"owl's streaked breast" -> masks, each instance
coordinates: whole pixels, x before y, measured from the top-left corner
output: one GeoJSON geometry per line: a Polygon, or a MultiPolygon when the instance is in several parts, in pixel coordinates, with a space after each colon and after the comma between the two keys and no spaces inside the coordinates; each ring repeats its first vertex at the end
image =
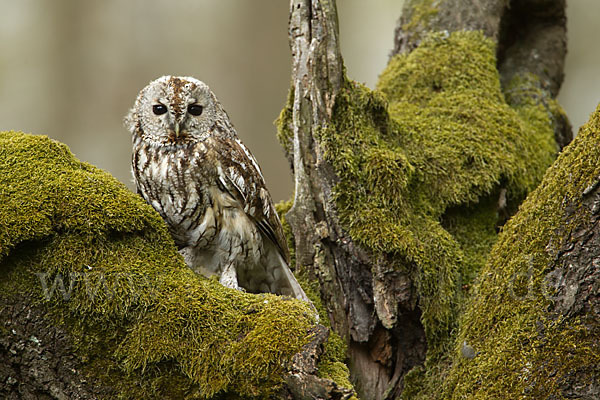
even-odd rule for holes
{"type": "Polygon", "coordinates": [[[165,220],[174,239],[180,247],[191,246],[206,246],[214,237],[218,229],[218,221],[211,206],[211,197],[204,183],[210,180],[210,171],[202,170],[198,163],[205,154],[195,154],[195,157],[190,157],[191,147],[177,147],[171,146],[159,147],[145,143],[140,139],[135,139],[132,163],[133,174],[138,189],[147,202],[153,206],[165,220]]]}

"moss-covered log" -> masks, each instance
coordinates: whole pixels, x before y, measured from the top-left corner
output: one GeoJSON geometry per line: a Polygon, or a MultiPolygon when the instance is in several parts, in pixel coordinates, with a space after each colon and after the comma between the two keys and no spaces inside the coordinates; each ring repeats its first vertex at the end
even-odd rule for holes
{"type": "Polygon", "coordinates": [[[346,398],[353,392],[338,388],[335,383],[319,378],[314,364],[319,360],[323,343],[327,343],[328,332],[313,327],[312,314],[303,302],[272,295],[253,295],[225,288],[215,280],[199,277],[186,267],[159,215],[140,198],[103,171],[77,160],[65,146],[45,137],[2,131],[0,142],[0,398],[29,398],[43,396],[54,398],[191,398],[276,396],[293,391],[295,399],[316,390],[346,398]],[[284,385],[288,370],[293,370],[294,385],[284,385]],[[304,349],[311,364],[293,356],[304,349]],[[306,379],[312,387],[301,387],[306,379]]]}
{"type": "Polygon", "coordinates": [[[335,1],[292,0],[291,4],[290,41],[294,59],[291,95],[279,121],[279,136],[294,169],[296,188],[293,206],[287,216],[295,237],[297,269],[319,284],[319,293],[334,328],[347,342],[350,369],[362,397],[375,399],[392,398],[401,394],[406,373],[416,366],[425,365],[427,375],[446,373],[456,344],[459,321],[474,282],[484,265],[499,229],[541,179],[557,152],[571,139],[568,121],[554,99],[562,80],[562,68],[565,51],[564,2],[555,2],[551,8],[535,0],[511,4],[494,0],[408,0],[396,34],[396,50],[374,91],[346,78],[339,44],[335,1]],[[536,63],[522,54],[535,55],[536,63]],[[540,36],[542,30],[553,35],[540,36]]]}

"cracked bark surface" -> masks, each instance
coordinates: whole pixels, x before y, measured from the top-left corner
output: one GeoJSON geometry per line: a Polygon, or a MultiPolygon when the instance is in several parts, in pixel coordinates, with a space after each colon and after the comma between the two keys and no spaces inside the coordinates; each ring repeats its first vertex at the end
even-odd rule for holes
{"type": "MultiPolygon", "coordinates": [[[[1,296],[0,302],[0,397],[7,400],[70,399],[79,400],[113,398],[119,395],[118,389],[107,386],[93,378],[85,370],[89,367],[77,357],[76,347],[70,334],[64,330],[49,316],[44,308],[31,304],[31,299],[26,296],[1,296]]],[[[276,395],[278,399],[331,399],[340,400],[349,399],[355,393],[351,390],[340,387],[333,381],[318,377],[317,363],[323,351],[323,344],[329,336],[329,330],[321,325],[317,325],[312,329],[313,339],[294,358],[282,389],[276,395]]]]}
{"type": "Polygon", "coordinates": [[[16,399],[86,399],[107,398],[114,394],[110,388],[104,387],[97,382],[93,381],[82,372],[82,363],[74,354],[74,349],[69,335],[48,318],[46,310],[32,305],[30,299],[26,296],[2,297],[0,299],[0,371],[0,397],[9,400],[16,399]]]}
{"type": "MultiPolygon", "coordinates": [[[[585,327],[597,337],[600,337],[600,330],[597,325],[600,320],[600,188],[597,182],[591,191],[581,194],[584,199],[582,206],[589,214],[589,219],[569,236],[558,251],[553,264],[555,269],[546,275],[546,281],[553,292],[553,305],[547,312],[569,319],[581,318],[585,327]]],[[[560,388],[562,393],[566,398],[591,399],[600,398],[600,378],[598,366],[594,368],[587,368],[574,371],[563,381],[560,388]]],[[[567,215],[567,220],[573,217],[567,215]]],[[[577,210],[570,210],[575,214],[577,210]]]]}
{"type": "MultiPolygon", "coordinates": [[[[326,306],[334,329],[349,340],[350,365],[365,398],[378,398],[391,387],[395,387],[402,375],[418,363],[423,362],[425,351],[424,334],[419,322],[419,311],[415,307],[414,289],[408,278],[387,279],[390,274],[399,274],[390,267],[393,263],[381,256],[373,255],[356,245],[340,225],[331,193],[338,179],[315,139],[315,134],[327,125],[332,115],[332,108],[343,78],[343,62],[339,48],[336,6],[334,1],[306,1],[296,0],[291,2],[290,41],[293,58],[293,149],[292,162],[295,178],[295,190],[294,205],[286,217],[292,227],[296,242],[297,266],[308,269],[313,278],[320,279],[321,295],[326,306]],[[401,299],[390,306],[403,305],[403,321],[413,329],[384,328],[375,311],[374,293],[380,293],[384,296],[401,299]],[[371,270],[375,267],[378,272],[373,276],[371,270]],[[400,346],[410,351],[398,351],[400,346]],[[389,282],[395,282],[392,289],[389,282]]],[[[395,321],[385,321],[386,326],[393,326],[395,321]]]]}

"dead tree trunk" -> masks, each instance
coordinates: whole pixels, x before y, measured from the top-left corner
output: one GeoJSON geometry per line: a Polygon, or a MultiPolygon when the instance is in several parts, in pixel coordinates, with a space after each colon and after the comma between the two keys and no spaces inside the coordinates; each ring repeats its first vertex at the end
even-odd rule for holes
{"type": "Polygon", "coordinates": [[[293,152],[292,156],[295,181],[294,205],[286,216],[292,228],[296,242],[296,261],[298,267],[308,269],[312,277],[320,277],[321,293],[329,315],[322,318],[330,318],[335,330],[350,340],[350,357],[354,366],[354,372],[362,377],[361,384],[368,390],[364,393],[383,392],[395,374],[386,368],[391,356],[388,332],[377,325],[378,321],[374,311],[371,269],[375,263],[371,254],[355,244],[339,223],[332,192],[338,180],[332,166],[324,159],[323,151],[315,137],[320,130],[325,129],[331,119],[335,101],[344,80],[343,63],[338,40],[339,34],[335,1],[320,1],[296,0],[291,2],[289,34],[293,58],[292,89],[294,94],[292,110],[293,152]],[[380,357],[369,352],[369,341],[375,341],[385,353],[383,363],[371,362],[380,357]],[[376,327],[381,334],[374,335],[376,327]]]}
{"type": "MultiPolygon", "coordinates": [[[[370,250],[356,243],[341,222],[335,199],[335,188],[340,179],[327,158],[319,139],[321,132],[331,127],[336,100],[347,82],[339,45],[337,14],[335,0],[291,0],[289,35],[293,58],[292,95],[289,105],[290,118],[285,129],[293,133],[285,145],[293,168],[295,179],[294,205],[287,215],[295,237],[297,267],[319,281],[322,300],[326,308],[334,330],[347,339],[351,372],[361,396],[374,399],[392,398],[401,392],[404,375],[412,368],[424,362],[428,345],[421,321],[421,311],[413,279],[392,266],[399,261],[392,254],[370,250]]],[[[427,0],[408,0],[396,29],[394,54],[412,52],[428,33],[480,30],[497,42],[497,67],[501,74],[501,83],[506,84],[518,75],[532,74],[539,78],[542,97],[535,99],[549,108],[548,102],[556,96],[562,82],[565,51],[565,1],[545,0],[512,1],[496,0],[447,0],[434,3],[427,0]]],[[[553,126],[557,143],[562,147],[572,139],[567,119],[554,114],[553,126]]],[[[528,95],[506,93],[507,103],[520,103],[528,95]]]]}

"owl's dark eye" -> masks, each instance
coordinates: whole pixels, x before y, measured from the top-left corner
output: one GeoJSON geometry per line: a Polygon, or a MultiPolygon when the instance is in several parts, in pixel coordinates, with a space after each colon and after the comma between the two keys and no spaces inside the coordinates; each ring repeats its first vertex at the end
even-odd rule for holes
{"type": "Polygon", "coordinates": [[[167,112],[167,108],[165,105],[161,104],[154,104],[152,108],[154,114],[157,115],[161,115],[166,113],[167,112]]]}
{"type": "Polygon", "coordinates": [[[192,104],[188,106],[188,112],[192,115],[197,116],[201,115],[203,111],[203,107],[200,105],[196,104],[192,104]]]}

